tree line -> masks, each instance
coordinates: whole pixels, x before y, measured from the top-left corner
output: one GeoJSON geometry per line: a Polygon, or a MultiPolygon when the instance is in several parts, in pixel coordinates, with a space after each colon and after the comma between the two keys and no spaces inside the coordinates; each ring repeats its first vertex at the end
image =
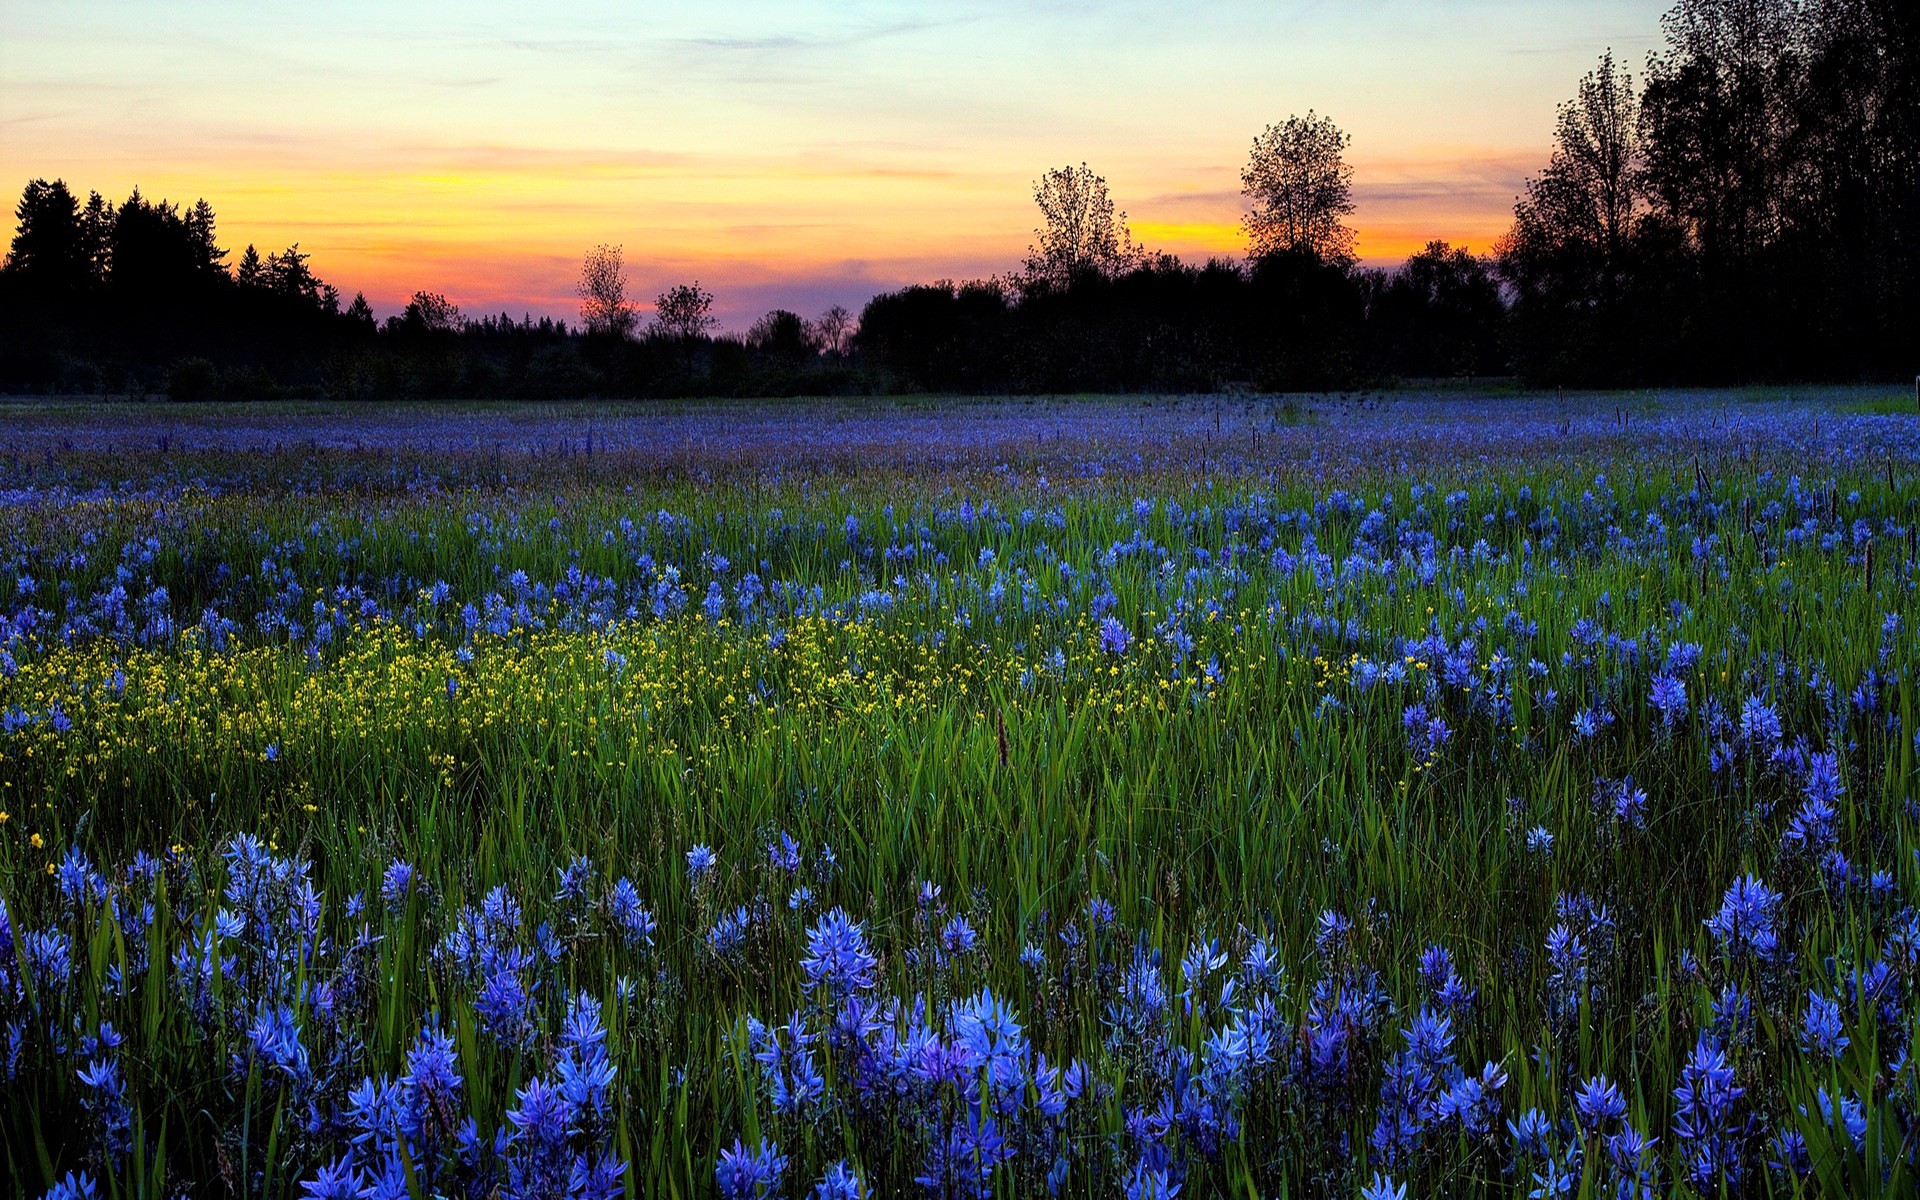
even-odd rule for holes
{"type": "Polygon", "coordinates": [[[1909,0],[1682,0],[1663,19],[1664,41],[1637,75],[1606,53],[1556,112],[1552,154],[1517,196],[1511,230],[1483,255],[1436,240],[1391,272],[1357,262],[1350,140],[1330,118],[1311,112],[1268,127],[1253,142],[1243,174],[1245,255],[1194,263],[1138,245],[1102,178],[1085,163],[1048,170],[1034,185],[1039,219],[1025,262],[998,278],[913,286],[811,318],[777,309],[740,336],[715,332],[712,294],[693,282],[668,288],[646,309],[629,293],[622,247],[600,245],[584,258],[578,321],[465,315],[442,295],[422,291],[386,322],[315,275],[299,246],[233,257],[216,243],[214,210],[131,195],[120,205],[40,179],[26,185],[0,281],[0,390],[165,393],[177,398],[783,394],[877,391],[1273,390],[1512,375],[1536,384],[1601,386],[1910,377],[1920,362],[1920,7],[1909,0]]]}

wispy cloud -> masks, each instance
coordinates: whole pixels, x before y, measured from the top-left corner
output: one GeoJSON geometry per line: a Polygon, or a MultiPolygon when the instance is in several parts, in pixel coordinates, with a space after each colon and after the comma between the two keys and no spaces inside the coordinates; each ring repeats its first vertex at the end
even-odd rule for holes
{"type": "Polygon", "coordinates": [[[714,35],[675,39],[669,44],[711,50],[744,53],[839,50],[954,26],[961,21],[908,20],[853,27],[834,33],[821,35],[791,34],[729,36],[714,35]]]}

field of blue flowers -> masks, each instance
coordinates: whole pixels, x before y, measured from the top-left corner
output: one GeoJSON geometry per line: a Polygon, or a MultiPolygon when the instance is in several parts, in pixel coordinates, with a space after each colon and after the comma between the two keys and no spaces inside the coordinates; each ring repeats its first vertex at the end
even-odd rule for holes
{"type": "Polygon", "coordinates": [[[660,407],[224,408],[18,403],[0,409],[0,1188],[24,1196],[602,1197],[1419,1197],[1911,1196],[1920,1177],[1920,778],[1915,686],[1920,420],[1899,398],[1868,391],[1573,397],[1099,398],[660,407]]]}

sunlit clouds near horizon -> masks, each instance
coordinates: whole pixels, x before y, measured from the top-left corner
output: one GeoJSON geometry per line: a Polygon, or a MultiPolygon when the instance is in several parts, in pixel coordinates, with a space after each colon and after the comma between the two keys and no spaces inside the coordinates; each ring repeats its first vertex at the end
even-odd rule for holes
{"type": "Polygon", "coordinates": [[[31,177],[63,177],[76,189],[212,202],[223,246],[277,249],[297,239],[323,278],[392,312],[415,289],[440,290],[470,312],[574,316],[573,283],[583,251],[600,242],[623,244],[636,294],[695,278],[715,292],[722,323],[737,328],[776,305],[810,313],[910,282],[1004,273],[1017,266],[1035,225],[1031,182],[1049,167],[1085,161],[1103,175],[1141,243],[1190,258],[1241,253],[1239,173],[1262,126],[1314,108],[1352,134],[1359,254],[1365,262],[1394,263],[1433,237],[1486,250],[1507,225],[1515,192],[1548,153],[1555,107],[1607,47],[1636,68],[1657,38],[1666,0],[1114,4],[1068,3],[638,3],[462,4],[0,0],[0,182],[15,193],[31,177]]]}

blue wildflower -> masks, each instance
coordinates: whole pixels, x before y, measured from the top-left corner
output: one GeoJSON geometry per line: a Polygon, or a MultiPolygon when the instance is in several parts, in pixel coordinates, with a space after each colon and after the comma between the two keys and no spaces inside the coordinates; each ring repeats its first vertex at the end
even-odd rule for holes
{"type": "Polygon", "coordinates": [[[1376,1171],[1369,1182],[1360,1192],[1361,1200],[1407,1200],[1407,1187],[1404,1182],[1396,1183],[1391,1177],[1376,1171]]]}
{"type": "Polygon", "coordinates": [[[1590,1136],[1601,1132],[1626,1116],[1627,1108],[1625,1099],[1618,1087],[1602,1074],[1588,1079],[1576,1093],[1575,1102],[1581,1126],[1590,1136]]]}
{"type": "Polygon", "coordinates": [[[76,1174],[70,1171],[62,1180],[58,1181],[46,1195],[45,1200],[95,1200],[97,1193],[97,1186],[91,1175],[83,1171],[76,1174]]]}
{"type": "Polygon", "coordinates": [[[1677,675],[1662,673],[1654,677],[1651,686],[1649,699],[1651,704],[1660,714],[1663,726],[1673,727],[1686,716],[1688,704],[1686,682],[1677,675]]]}
{"type": "Polygon", "coordinates": [[[1771,962],[1778,951],[1778,932],[1774,924],[1783,897],[1767,887],[1757,876],[1746,874],[1728,888],[1719,912],[1705,923],[1725,956],[1737,959],[1749,954],[1764,962],[1771,962]]]}
{"type": "Polygon", "coordinates": [[[301,1191],[308,1200],[358,1200],[360,1193],[358,1174],[354,1165],[352,1152],[348,1151],[330,1162],[322,1165],[311,1180],[301,1181],[301,1191]]]}
{"type": "Polygon", "coordinates": [[[382,900],[389,906],[397,905],[404,901],[413,890],[415,875],[414,866],[402,860],[396,859],[388,864],[383,874],[381,893],[382,900]]]}
{"type": "Polygon", "coordinates": [[[614,883],[607,893],[604,902],[607,913],[628,947],[635,950],[652,946],[657,924],[654,914],[642,903],[637,889],[630,879],[623,877],[614,883]]]}
{"type": "Polygon", "coordinates": [[[867,1193],[864,1183],[845,1161],[841,1160],[830,1165],[814,1190],[812,1200],[863,1200],[867,1193]]]}
{"type": "Polygon", "coordinates": [[[737,1138],[732,1148],[721,1152],[716,1167],[716,1181],[723,1200],[758,1200],[763,1197],[778,1197],[787,1161],[775,1143],[765,1142],[755,1151],[748,1151],[737,1138]]]}
{"type": "Polygon", "coordinates": [[[1717,1191],[1722,1183],[1737,1185],[1742,1179],[1745,1125],[1735,1110],[1746,1090],[1735,1082],[1735,1070],[1717,1040],[1702,1032],[1682,1071],[1682,1082],[1673,1090],[1677,1104],[1673,1128],[1683,1144],[1688,1180],[1701,1191],[1717,1191]]]}
{"type": "Polygon", "coordinates": [[[1180,1193],[1180,1185],[1171,1180],[1165,1165],[1156,1166],[1143,1159],[1134,1166],[1125,1183],[1124,1195],[1126,1200],[1171,1200],[1180,1193]]]}
{"type": "Polygon", "coordinates": [[[1758,696],[1749,696],[1742,705],[1739,721],[1739,731],[1742,741],[1749,746],[1769,753],[1778,747],[1784,735],[1781,721],[1775,709],[1767,704],[1758,696]]]}
{"type": "Polygon", "coordinates": [[[874,985],[874,973],[878,960],[869,948],[861,924],[852,920],[842,909],[835,908],[821,917],[807,933],[807,952],[801,963],[808,990],[820,987],[826,1000],[831,1003],[852,992],[870,990],[874,985]]]}
{"type": "Polygon", "coordinates": [[[1819,1060],[1829,1060],[1843,1053],[1850,1042],[1838,1001],[1815,992],[1810,992],[1804,1017],[1800,1043],[1803,1051],[1819,1060]]]}

